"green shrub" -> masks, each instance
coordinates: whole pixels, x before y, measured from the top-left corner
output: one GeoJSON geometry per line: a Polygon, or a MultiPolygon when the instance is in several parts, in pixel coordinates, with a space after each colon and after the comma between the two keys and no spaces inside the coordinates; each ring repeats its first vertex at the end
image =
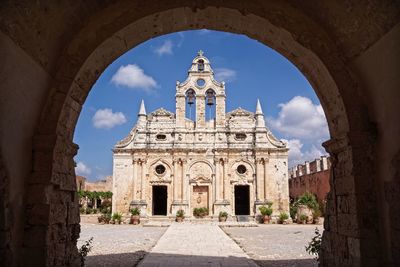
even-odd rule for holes
{"type": "Polygon", "coordinates": [[[310,255],[314,255],[317,257],[315,258],[319,263],[319,255],[321,250],[322,236],[319,232],[318,228],[316,228],[315,231],[315,235],[312,239],[308,246],[306,246],[306,250],[310,255]]]}
{"type": "Polygon", "coordinates": [[[98,212],[98,209],[94,208],[93,210],[92,208],[92,213],[95,214],[99,213],[98,212]]]}
{"type": "Polygon", "coordinates": [[[296,203],[296,205],[305,205],[311,209],[313,209],[314,210],[319,208],[319,205],[317,200],[314,194],[313,194],[309,192],[305,192],[304,194],[300,196],[296,203]]]}
{"type": "Polygon", "coordinates": [[[281,221],[282,223],[289,218],[288,214],[285,212],[281,212],[279,216],[280,223],[281,221]]]}
{"type": "Polygon", "coordinates": [[[197,217],[203,217],[207,215],[208,215],[208,208],[204,207],[199,207],[201,208],[194,208],[193,211],[193,215],[197,217]]]}
{"type": "Polygon", "coordinates": [[[294,220],[295,220],[297,212],[297,208],[298,209],[296,205],[291,204],[290,207],[290,217],[294,220]]]}
{"type": "Polygon", "coordinates": [[[300,216],[300,221],[303,222],[307,221],[308,217],[306,216],[308,215],[302,214],[300,216]]]}
{"type": "Polygon", "coordinates": [[[112,219],[115,223],[119,223],[120,224],[122,220],[122,214],[118,213],[114,213],[113,215],[112,213],[112,219]]]}
{"type": "Polygon", "coordinates": [[[92,214],[92,208],[88,207],[88,209],[87,207],[85,211],[86,213],[87,214],[92,214]]]}
{"type": "Polygon", "coordinates": [[[219,217],[228,217],[228,213],[224,211],[222,211],[219,213],[219,217]]]}
{"type": "Polygon", "coordinates": [[[140,215],[140,209],[138,207],[134,207],[136,208],[132,208],[131,211],[130,209],[131,215],[140,215]]]}
{"type": "Polygon", "coordinates": [[[92,237],[87,241],[80,247],[78,251],[80,256],[81,266],[83,267],[85,264],[85,259],[87,255],[91,250],[93,245],[91,244],[93,241],[93,237],[92,237]]]}
{"type": "Polygon", "coordinates": [[[271,202],[267,202],[269,203],[265,203],[267,204],[259,207],[260,213],[264,216],[271,216],[273,212],[272,205],[273,203],[271,202]]]}
{"type": "Polygon", "coordinates": [[[80,214],[85,214],[86,210],[85,212],[85,208],[81,207],[80,210],[80,214]]]}
{"type": "Polygon", "coordinates": [[[110,223],[111,219],[111,214],[107,213],[103,213],[105,214],[101,214],[98,218],[98,222],[101,223],[106,223],[106,224],[110,223]]]}

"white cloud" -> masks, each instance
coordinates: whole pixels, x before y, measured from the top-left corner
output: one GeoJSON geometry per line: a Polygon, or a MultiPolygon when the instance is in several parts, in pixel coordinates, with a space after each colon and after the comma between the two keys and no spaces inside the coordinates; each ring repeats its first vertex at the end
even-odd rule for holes
{"type": "Polygon", "coordinates": [[[317,158],[320,158],[321,156],[327,154],[322,151],[323,150],[318,149],[316,145],[314,144],[311,145],[310,149],[306,151],[302,151],[304,145],[303,144],[299,139],[293,139],[287,140],[283,139],[287,144],[289,148],[289,156],[288,154],[289,167],[292,167],[298,164],[302,164],[306,161],[311,161],[317,158]]]}
{"type": "Polygon", "coordinates": [[[215,75],[215,79],[218,81],[230,82],[234,80],[235,80],[237,75],[235,70],[230,69],[226,68],[216,68],[214,71],[215,75]]]}
{"type": "Polygon", "coordinates": [[[92,120],[94,127],[101,129],[110,129],[118,125],[124,124],[127,120],[125,116],[122,112],[117,112],[113,113],[112,109],[107,108],[105,109],[101,109],[97,110],[95,114],[92,119],[92,120]]]}
{"type": "Polygon", "coordinates": [[[280,111],[277,118],[269,118],[269,125],[274,129],[278,131],[288,138],[309,139],[318,140],[321,142],[329,137],[327,122],[321,105],[316,105],[308,98],[300,96],[296,96],[288,102],[279,104],[280,111]]]}
{"type": "Polygon", "coordinates": [[[138,65],[134,64],[129,64],[125,66],[121,66],[116,73],[112,76],[111,82],[118,86],[125,86],[134,89],[138,89],[143,90],[149,92],[153,91],[157,86],[157,82],[150,76],[146,75],[142,69],[138,65]]]}
{"type": "Polygon", "coordinates": [[[79,175],[83,176],[91,174],[91,169],[82,162],[79,161],[77,164],[76,168],[75,166],[75,171],[77,175],[79,175]]]}
{"type": "Polygon", "coordinates": [[[172,49],[173,47],[174,46],[172,41],[170,40],[165,40],[163,44],[159,47],[154,50],[159,56],[168,55],[172,55],[173,53],[172,49]]]}

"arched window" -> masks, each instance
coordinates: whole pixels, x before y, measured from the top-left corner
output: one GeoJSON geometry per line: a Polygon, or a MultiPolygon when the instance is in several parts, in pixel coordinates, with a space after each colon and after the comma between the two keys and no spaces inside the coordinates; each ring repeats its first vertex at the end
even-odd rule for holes
{"type": "Polygon", "coordinates": [[[200,59],[197,63],[198,63],[198,71],[204,71],[204,60],[200,59]]]}
{"type": "Polygon", "coordinates": [[[192,113],[192,108],[195,107],[196,95],[194,90],[192,89],[190,89],[186,91],[186,112],[185,116],[191,120],[193,120],[192,116],[194,113],[193,111],[192,113]]]}
{"type": "Polygon", "coordinates": [[[215,116],[215,101],[216,101],[215,97],[216,95],[214,90],[212,89],[208,89],[205,96],[206,104],[208,107],[206,111],[206,121],[207,119],[211,121],[215,116]]]}

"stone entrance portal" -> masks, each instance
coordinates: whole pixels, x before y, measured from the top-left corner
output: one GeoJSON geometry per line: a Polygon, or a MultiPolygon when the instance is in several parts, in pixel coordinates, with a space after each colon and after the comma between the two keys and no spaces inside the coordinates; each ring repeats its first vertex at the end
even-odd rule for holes
{"type": "Polygon", "coordinates": [[[250,215],[250,193],[249,186],[247,185],[237,185],[239,186],[235,186],[235,193],[234,191],[235,197],[235,215],[250,215]]]}
{"type": "Polygon", "coordinates": [[[191,202],[191,206],[192,210],[195,208],[199,208],[204,207],[209,208],[209,204],[208,201],[209,197],[208,186],[193,186],[193,192],[191,202]]]}
{"type": "Polygon", "coordinates": [[[162,215],[166,216],[167,214],[167,186],[153,186],[152,190],[153,202],[153,207],[152,205],[153,211],[153,215],[162,215]]]}

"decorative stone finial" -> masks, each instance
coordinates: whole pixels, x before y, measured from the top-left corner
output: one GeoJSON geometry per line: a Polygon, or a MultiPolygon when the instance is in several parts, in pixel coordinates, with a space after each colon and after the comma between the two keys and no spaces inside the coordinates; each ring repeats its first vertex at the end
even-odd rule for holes
{"type": "Polygon", "coordinates": [[[203,56],[204,52],[201,50],[198,51],[198,56],[203,56]]]}
{"type": "Polygon", "coordinates": [[[256,112],[256,114],[263,114],[263,113],[259,99],[257,99],[256,112]]]}
{"type": "Polygon", "coordinates": [[[142,98],[140,108],[138,115],[146,115],[146,111],[144,103],[144,101],[142,98]]]}

